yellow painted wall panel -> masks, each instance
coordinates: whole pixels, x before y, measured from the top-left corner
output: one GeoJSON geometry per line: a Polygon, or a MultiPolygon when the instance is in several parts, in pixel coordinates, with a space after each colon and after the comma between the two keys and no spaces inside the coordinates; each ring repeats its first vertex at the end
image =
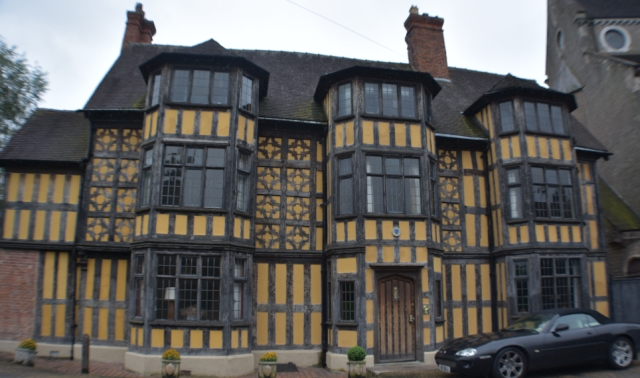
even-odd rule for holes
{"type": "Polygon", "coordinates": [[[67,219],[66,217],[65,234],[65,242],[73,242],[75,238],[75,234],[77,218],[77,213],[75,212],[68,212],[66,213],[67,219]]]}
{"type": "Polygon", "coordinates": [[[286,343],[287,328],[286,325],[286,313],[279,312],[275,314],[275,345],[285,345],[286,343]]]}
{"type": "Polygon", "coordinates": [[[17,201],[19,192],[19,187],[21,174],[19,173],[11,173],[9,176],[8,190],[7,195],[7,201],[12,202],[13,202],[17,201]]]}
{"type": "Polygon", "coordinates": [[[128,260],[117,260],[116,286],[116,290],[115,301],[124,301],[126,298],[126,288],[128,265],[128,260]]]}
{"type": "Polygon", "coordinates": [[[7,209],[5,212],[4,226],[3,233],[3,237],[6,239],[12,239],[13,237],[14,231],[15,215],[16,211],[12,209],[7,209]]]}
{"type": "Polygon", "coordinates": [[[354,144],[354,125],[353,121],[352,121],[345,123],[346,145],[349,146],[354,144]]]}
{"type": "Polygon", "coordinates": [[[536,141],[535,137],[531,136],[526,136],[527,152],[528,156],[531,157],[537,157],[536,143],[534,142],[536,141]]]}
{"type": "Polygon", "coordinates": [[[150,135],[151,123],[151,115],[149,114],[148,113],[145,117],[145,123],[143,127],[144,131],[144,139],[148,139],[150,135]]]}
{"type": "Polygon", "coordinates": [[[45,252],[45,258],[43,272],[43,278],[42,297],[45,299],[52,299],[53,297],[54,280],[55,272],[55,262],[56,252],[45,252]]]}
{"type": "Polygon", "coordinates": [[[596,308],[594,309],[599,312],[605,316],[609,317],[609,303],[606,301],[597,301],[595,305],[596,308]]]}
{"type": "Polygon", "coordinates": [[[574,243],[579,242],[582,240],[581,235],[581,230],[580,226],[572,226],[572,240],[574,243]]]}
{"type": "Polygon", "coordinates": [[[310,267],[310,272],[311,276],[310,279],[311,289],[310,287],[311,293],[310,292],[311,299],[311,304],[320,304],[322,300],[321,291],[322,282],[321,279],[321,265],[317,264],[312,264],[310,267]]]}
{"type": "Polygon", "coordinates": [[[240,335],[241,343],[240,347],[243,348],[247,348],[248,346],[248,331],[247,329],[244,329],[240,330],[240,335]]]}
{"type": "Polygon", "coordinates": [[[538,140],[538,144],[540,151],[540,157],[543,158],[549,158],[548,138],[543,138],[539,137],[538,140]]]}
{"type": "Polygon", "coordinates": [[[377,247],[373,245],[370,245],[365,247],[365,261],[368,262],[377,262],[377,247]]]}
{"type": "Polygon", "coordinates": [[[194,216],[194,219],[193,234],[197,236],[205,236],[206,234],[207,217],[205,216],[194,216]]]}
{"type": "Polygon", "coordinates": [[[483,247],[488,247],[489,243],[489,234],[488,221],[488,217],[485,215],[480,215],[481,228],[480,246],[483,247]]]}
{"type": "Polygon", "coordinates": [[[89,307],[85,307],[84,309],[83,320],[83,334],[86,334],[93,338],[92,330],[93,316],[93,308],[89,307]]]}
{"type": "Polygon", "coordinates": [[[29,210],[20,210],[19,230],[18,235],[18,239],[23,240],[28,240],[29,236],[30,224],[30,219],[31,211],[29,210]]]}
{"type": "Polygon", "coordinates": [[[367,293],[372,293],[373,291],[373,270],[369,268],[365,268],[365,277],[366,283],[365,289],[367,293]]]}
{"type": "Polygon", "coordinates": [[[275,264],[275,280],[276,278],[275,287],[275,304],[286,304],[286,295],[287,291],[286,282],[287,272],[287,268],[286,264],[275,264]]]}
{"type": "Polygon", "coordinates": [[[421,221],[417,221],[414,223],[415,235],[415,240],[418,241],[425,241],[427,237],[426,230],[426,222],[421,221]]]}
{"type": "Polygon", "coordinates": [[[392,234],[393,227],[393,223],[392,221],[388,221],[384,220],[386,221],[382,221],[382,239],[392,239],[394,238],[392,234]]]}
{"type": "Polygon", "coordinates": [[[452,301],[462,301],[461,288],[462,290],[461,283],[461,266],[456,264],[452,265],[451,264],[452,287],[452,301]]]}
{"type": "Polygon", "coordinates": [[[528,225],[523,225],[521,226],[520,227],[520,235],[521,243],[529,243],[529,229],[528,225]]]}
{"type": "Polygon", "coordinates": [[[157,129],[159,114],[158,112],[154,112],[151,117],[151,127],[150,136],[155,136],[157,132],[157,129]]]}
{"type": "Polygon", "coordinates": [[[383,246],[383,262],[389,263],[390,262],[394,262],[395,260],[395,251],[393,246],[383,246]]]}
{"type": "Polygon", "coordinates": [[[465,169],[473,169],[473,166],[471,156],[471,152],[466,150],[464,151],[462,151],[462,168],[465,169]]]}
{"type": "Polygon", "coordinates": [[[264,312],[257,312],[256,331],[256,339],[257,345],[268,345],[268,313],[264,312]]]}
{"type": "Polygon", "coordinates": [[[209,334],[210,336],[210,348],[213,349],[222,349],[223,347],[223,331],[221,330],[211,330],[209,334]]]}
{"type": "MultiPolygon", "coordinates": [[[[39,241],[44,239],[45,219],[46,215],[46,211],[42,210],[38,210],[36,211],[35,220],[33,240],[39,241]]],[[[6,223],[5,226],[6,228],[6,223]]]]}
{"type": "Polygon", "coordinates": [[[174,109],[167,109],[164,113],[164,125],[163,129],[165,134],[175,134],[176,132],[176,126],[178,123],[178,111],[174,109]]]}
{"type": "MultiPolygon", "coordinates": [[[[164,339],[165,331],[164,329],[152,329],[151,332],[151,346],[157,348],[163,348],[165,345],[164,339]]],[[[132,335],[135,335],[135,331],[136,330],[132,329],[132,335]]]]}
{"type": "Polygon", "coordinates": [[[453,311],[453,321],[454,325],[453,330],[453,336],[456,338],[462,337],[463,333],[463,323],[462,308],[454,308],[453,311]]]}
{"type": "Polygon", "coordinates": [[[114,330],[114,339],[117,341],[124,341],[125,333],[125,309],[115,309],[114,330]]]}
{"type": "Polygon", "coordinates": [[[595,214],[593,198],[592,187],[591,185],[584,185],[585,194],[585,198],[587,203],[587,214],[593,215],[595,214]]]}
{"type": "Polygon", "coordinates": [[[174,233],[177,235],[186,235],[187,233],[187,226],[188,216],[186,215],[177,215],[175,216],[175,220],[174,233]]]}
{"type": "Polygon", "coordinates": [[[107,308],[99,308],[98,313],[98,334],[97,338],[100,340],[108,340],[108,333],[109,329],[108,327],[109,315],[108,317],[109,309],[107,308]]]}
{"type": "Polygon", "coordinates": [[[356,273],[357,271],[357,264],[356,259],[357,258],[354,257],[350,258],[341,258],[337,259],[337,273],[356,273]]]}
{"type": "MultiPolygon", "coordinates": [[[[25,202],[31,202],[33,198],[33,193],[35,177],[35,174],[31,173],[27,173],[26,175],[25,173],[24,184],[24,188],[22,194],[22,201],[25,202]]],[[[72,176],[72,179],[78,177],[80,176],[72,176]]]]}
{"type": "Polygon", "coordinates": [[[437,326],[436,329],[436,343],[440,343],[440,342],[444,341],[444,327],[442,326],[437,326]]]}
{"type": "Polygon", "coordinates": [[[509,141],[509,138],[501,138],[500,141],[501,151],[501,155],[502,159],[510,159],[511,157],[509,141]]]}
{"type": "MultiPolygon", "coordinates": [[[[317,172],[316,170],[316,193],[322,193],[323,191],[323,175],[322,171],[318,170],[317,172]]],[[[322,213],[322,208],[318,207],[317,215],[317,221],[321,221],[323,220],[322,213]]],[[[322,203],[322,199],[319,199],[320,203],[322,203]]]]}
{"type": "Polygon", "coordinates": [[[41,336],[51,336],[52,328],[52,304],[43,304],[42,307],[41,336]]]}
{"type": "Polygon", "coordinates": [[[473,301],[477,299],[476,292],[476,278],[475,265],[471,264],[467,264],[465,268],[466,272],[467,288],[467,300],[473,301]]]}
{"type": "Polygon", "coordinates": [[[93,299],[95,271],[95,265],[96,259],[88,259],[87,264],[86,282],[85,293],[85,299],[93,299]]]}
{"type": "Polygon", "coordinates": [[[237,134],[237,139],[244,140],[245,140],[246,124],[246,119],[245,117],[240,115],[239,117],[238,115],[237,134]]]}
{"type": "Polygon", "coordinates": [[[339,242],[343,242],[345,241],[345,237],[344,224],[343,222],[337,222],[336,225],[336,241],[339,242]]]}
{"type": "Polygon", "coordinates": [[[293,313],[293,345],[304,345],[304,332],[305,334],[304,327],[304,313],[293,313]]]}
{"type": "Polygon", "coordinates": [[[539,242],[545,242],[546,238],[545,237],[545,232],[544,234],[545,229],[544,225],[538,224],[535,225],[536,237],[536,241],[539,242]]]}
{"type": "Polygon", "coordinates": [[[567,139],[563,140],[562,141],[563,155],[563,159],[569,161],[573,160],[572,155],[572,151],[570,143],[571,142],[567,139]]]}
{"type": "Polygon", "coordinates": [[[472,176],[463,176],[464,204],[465,206],[474,207],[475,205],[475,200],[474,196],[475,190],[474,180],[472,176]]]}
{"type": "Polygon", "coordinates": [[[520,145],[519,136],[514,136],[510,138],[511,147],[512,151],[512,156],[513,158],[517,158],[521,157],[521,150],[520,145]]]}
{"type": "Polygon", "coordinates": [[[441,257],[435,257],[434,255],[433,262],[433,271],[437,273],[443,272],[442,271],[441,257]]]}
{"type": "Polygon", "coordinates": [[[228,112],[220,112],[222,113],[218,113],[217,134],[217,136],[222,137],[228,137],[229,135],[230,123],[230,113],[228,112]]]}
{"type": "Polygon", "coordinates": [[[400,262],[402,263],[406,263],[411,262],[411,251],[410,247],[405,246],[401,246],[400,248],[399,246],[399,252],[400,262]]]}
{"type": "Polygon", "coordinates": [[[46,203],[48,200],[48,196],[50,179],[50,175],[46,174],[40,174],[40,179],[38,193],[38,197],[37,201],[40,203],[46,203]]]}
{"type": "MultiPolygon", "coordinates": [[[[420,125],[416,124],[412,124],[411,126],[410,124],[410,137],[411,147],[416,148],[422,148],[422,140],[421,129],[420,125]]],[[[430,151],[434,152],[433,150],[430,151]]]]}
{"type": "Polygon", "coordinates": [[[57,337],[64,337],[65,335],[65,325],[66,315],[65,317],[66,306],[63,304],[57,304],[56,307],[56,322],[55,326],[54,335],[57,337]]]}
{"type": "Polygon", "coordinates": [[[52,241],[59,241],[60,239],[60,230],[61,216],[61,212],[59,211],[52,211],[51,213],[49,226],[50,226],[49,240],[52,241]]]}
{"type": "Polygon", "coordinates": [[[595,292],[595,296],[607,296],[608,291],[607,288],[607,281],[605,263],[604,261],[597,261],[593,263],[593,269],[595,292]]]}
{"type": "Polygon", "coordinates": [[[347,240],[350,241],[355,241],[357,237],[356,232],[356,222],[354,221],[345,222],[347,223],[347,240]]]}
{"type": "Polygon", "coordinates": [[[311,327],[311,344],[316,345],[320,345],[322,341],[322,329],[321,325],[322,319],[322,314],[319,312],[312,312],[310,317],[311,327]]]}
{"type": "Polygon", "coordinates": [[[517,227],[515,226],[508,226],[509,243],[512,244],[518,244],[517,231],[517,227]]]}
{"type": "Polygon", "coordinates": [[[368,324],[372,324],[374,321],[374,305],[373,300],[366,300],[366,321],[368,324]]]}
{"type": "Polygon", "coordinates": [[[336,148],[343,147],[344,143],[344,124],[337,124],[335,127],[335,144],[336,148]]]}
{"type": "Polygon", "coordinates": [[[374,220],[365,220],[365,238],[368,240],[373,240],[377,239],[377,231],[376,226],[377,222],[374,220]]]}
{"type": "Polygon", "coordinates": [[[481,300],[490,300],[491,298],[490,279],[490,273],[489,264],[481,264],[481,276],[482,296],[481,300]]]}
{"type": "Polygon", "coordinates": [[[169,214],[157,214],[156,217],[156,233],[159,234],[168,234],[169,228],[169,214]]]}
{"type": "MultiPolygon", "coordinates": [[[[422,291],[424,292],[428,292],[429,288],[428,273],[428,269],[422,269],[421,271],[422,291]]],[[[423,302],[429,299],[424,299],[423,297],[423,302]]]]}
{"type": "Polygon", "coordinates": [[[405,124],[395,123],[394,126],[395,145],[401,147],[407,146],[406,145],[406,128],[405,124]]]}
{"type": "Polygon", "coordinates": [[[213,112],[209,111],[203,111],[200,113],[199,134],[199,135],[204,136],[208,136],[212,135],[212,128],[213,112]]]}
{"type": "Polygon", "coordinates": [[[476,246],[476,225],[475,218],[476,218],[475,214],[465,214],[465,223],[466,231],[467,245],[470,246],[476,246]]]}
{"type": "Polygon", "coordinates": [[[304,304],[304,265],[300,264],[293,264],[293,304],[304,304]]]}
{"type": "Polygon", "coordinates": [[[482,330],[484,333],[493,331],[492,330],[492,323],[491,308],[489,307],[483,307],[482,310],[482,322],[483,330],[482,330]]]}
{"type": "Polygon", "coordinates": [[[321,227],[316,227],[316,250],[320,250],[319,251],[323,249],[323,228],[321,227]]]}
{"type": "Polygon", "coordinates": [[[363,134],[363,144],[367,144],[371,145],[374,144],[374,139],[373,122],[371,121],[364,121],[362,122],[363,134]]]}
{"type": "Polygon", "coordinates": [[[56,292],[56,299],[66,299],[67,297],[66,293],[67,293],[68,266],[69,264],[69,252],[59,252],[58,255],[58,264],[56,292]]]}
{"type": "Polygon", "coordinates": [[[479,183],[478,185],[480,202],[480,206],[482,207],[486,207],[487,199],[486,194],[485,177],[481,176],[477,178],[479,183]]]}
{"type": "Polygon", "coordinates": [[[199,349],[203,348],[203,331],[201,330],[190,330],[190,348],[195,349],[199,349]]]}
{"type": "Polygon", "coordinates": [[[367,348],[373,348],[375,345],[374,332],[373,330],[369,330],[366,332],[367,338],[367,348]]]}
{"type": "Polygon", "coordinates": [[[145,235],[149,233],[149,214],[145,214],[142,218],[142,231],[141,229],[142,234],[146,234],[145,235]]]}
{"type": "Polygon", "coordinates": [[[597,224],[595,220],[589,220],[588,222],[590,237],[590,248],[593,249],[597,249],[598,247],[598,231],[597,224]]]}
{"type": "Polygon", "coordinates": [[[268,290],[269,286],[268,277],[269,264],[265,263],[257,263],[257,275],[258,273],[257,282],[257,299],[258,303],[267,304],[268,302],[268,290]]]}
{"type": "Polygon", "coordinates": [[[351,347],[358,345],[357,340],[357,331],[343,330],[338,330],[338,347],[350,348],[351,347]]]}
{"type": "Polygon", "coordinates": [[[216,236],[224,236],[225,234],[225,228],[226,218],[223,216],[214,216],[213,219],[213,235],[216,236]]]}
{"type": "Polygon", "coordinates": [[[410,240],[410,225],[408,221],[400,221],[398,222],[398,226],[399,228],[401,233],[399,239],[402,240],[410,240]]]}
{"type": "Polygon", "coordinates": [[[99,293],[99,300],[109,300],[110,291],[111,275],[111,270],[112,260],[108,259],[102,259],[101,273],[99,293]]]}
{"type": "Polygon", "coordinates": [[[390,144],[390,134],[389,123],[385,122],[378,122],[379,143],[380,145],[389,146],[390,144]]]}
{"type": "Polygon", "coordinates": [[[566,243],[570,242],[569,231],[569,226],[560,226],[560,231],[561,239],[560,237],[561,242],[566,243]]]}
{"type": "Polygon", "coordinates": [[[551,157],[554,159],[559,160],[561,159],[560,142],[558,139],[552,138],[554,139],[550,139],[551,149],[551,157]]]}
{"type": "Polygon", "coordinates": [[[427,248],[425,247],[416,247],[416,262],[427,262],[427,248]]]}
{"type": "Polygon", "coordinates": [[[178,330],[172,329],[171,332],[171,347],[174,348],[182,348],[184,345],[184,331],[182,330],[178,330]]]}
{"type": "Polygon", "coordinates": [[[251,119],[248,119],[247,123],[247,127],[246,140],[248,143],[253,144],[255,141],[254,131],[255,127],[255,121],[251,119]]]}
{"type": "Polygon", "coordinates": [[[196,112],[192,110],[183,110],[182,113],[182,122],[181,133],[184,135],[194,135],[195,117],[196,112]]]}

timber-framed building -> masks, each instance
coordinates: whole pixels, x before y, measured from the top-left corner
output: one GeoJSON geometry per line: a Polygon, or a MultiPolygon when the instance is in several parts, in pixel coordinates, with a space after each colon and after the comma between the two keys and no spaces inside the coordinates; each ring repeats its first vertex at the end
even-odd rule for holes
{"type": "Polygon", "coordinates": [[[495,330],[522,314],[553,307],[588,307],[608,315],[608,295],[595,161],[610,154],[570,113],[577,107],[573,96],[538,86],[534,81],[447,66],[441,19],[411,10],[406,22],[409,64],[380,62],[301,53],[226,49],[212,39],[192,47],[153,45],[154,23],[145,19],[141,5],[129,14],[121,54],[82,110],[73,112],[39,109],[0,155],[7,185],[0,245],[0,283],[14,282],[1,304],[11,312],[0,326],[1,347],[10,349],[20,337],[35,336],[42,351],[68,355],[82,334],[91,335],[93,359],[124,362],[127,369],[145,373],[158,372],[161,352],[172,347],[182,353],[182,367],[194,374],[239,375],[252,371],[261,353],[275,349],[281,362],[346,368],[346,351],[355,344],[366,348],[369,364],[399,361],[428,361],[446,339],[495,330]]]}

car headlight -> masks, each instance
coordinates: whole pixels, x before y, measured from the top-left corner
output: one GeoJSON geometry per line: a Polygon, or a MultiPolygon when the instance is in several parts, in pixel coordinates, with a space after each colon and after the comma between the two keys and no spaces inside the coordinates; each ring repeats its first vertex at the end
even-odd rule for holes
{"type": "Polygon", "coordinates": [[[456,354],[454,355],[467,357],[476,355],[478,353],[476,349],[474,348],[468,348],[459,351],[455,353],[456,354]]]}

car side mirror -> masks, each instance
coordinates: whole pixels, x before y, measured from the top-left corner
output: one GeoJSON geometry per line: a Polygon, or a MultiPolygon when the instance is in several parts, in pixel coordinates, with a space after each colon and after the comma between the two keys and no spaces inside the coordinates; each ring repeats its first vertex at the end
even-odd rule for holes
{"type": "Polygon", "coordinates": [[[555,333],[558,332],[565,331],[569,329],[569,326],[566,324],[558,324],[555,328],[553,332],[555,333]]]}

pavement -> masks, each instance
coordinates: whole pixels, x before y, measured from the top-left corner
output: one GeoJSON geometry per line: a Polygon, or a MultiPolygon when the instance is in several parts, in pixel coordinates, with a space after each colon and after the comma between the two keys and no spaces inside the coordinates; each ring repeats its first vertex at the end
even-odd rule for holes
{"type": "MultiPolygon", "coordinates": [[[[61,359],[37,357],[33,367],[22,366],[13,362],[13,353],[0,352],[0,378],[57,378],[64,377],[87,378],[110,377],[141,378],[145,376],[125,370],[122,364],[90,362],[90,374],[80,374],[81,368],[80,361],[73,361],[66,359],[61,359]]],[[[629,369],[618,371],[611,370],[604,364],[591,364],[583,366],[538,372],[528,374],[527,378],[640,378],[640,360],[636,360],[629,369]]],[[[333,372],[319,367],[299,368],[297,373],[277,373],[278,378],[347,378],[347,374],[343,372],[333,372]]],[[[441,372],[435,369],[430,369],[427,375],[433,378],[462,378],[462,376],[441,372]]],[[[238,378],[255,378],[258,374],[252,374],[238,378]]],[[[181,374],[181,378],[187,376],[181,374]]],[[[404,373],[402,377],[408,377],[404,373]]]]}

